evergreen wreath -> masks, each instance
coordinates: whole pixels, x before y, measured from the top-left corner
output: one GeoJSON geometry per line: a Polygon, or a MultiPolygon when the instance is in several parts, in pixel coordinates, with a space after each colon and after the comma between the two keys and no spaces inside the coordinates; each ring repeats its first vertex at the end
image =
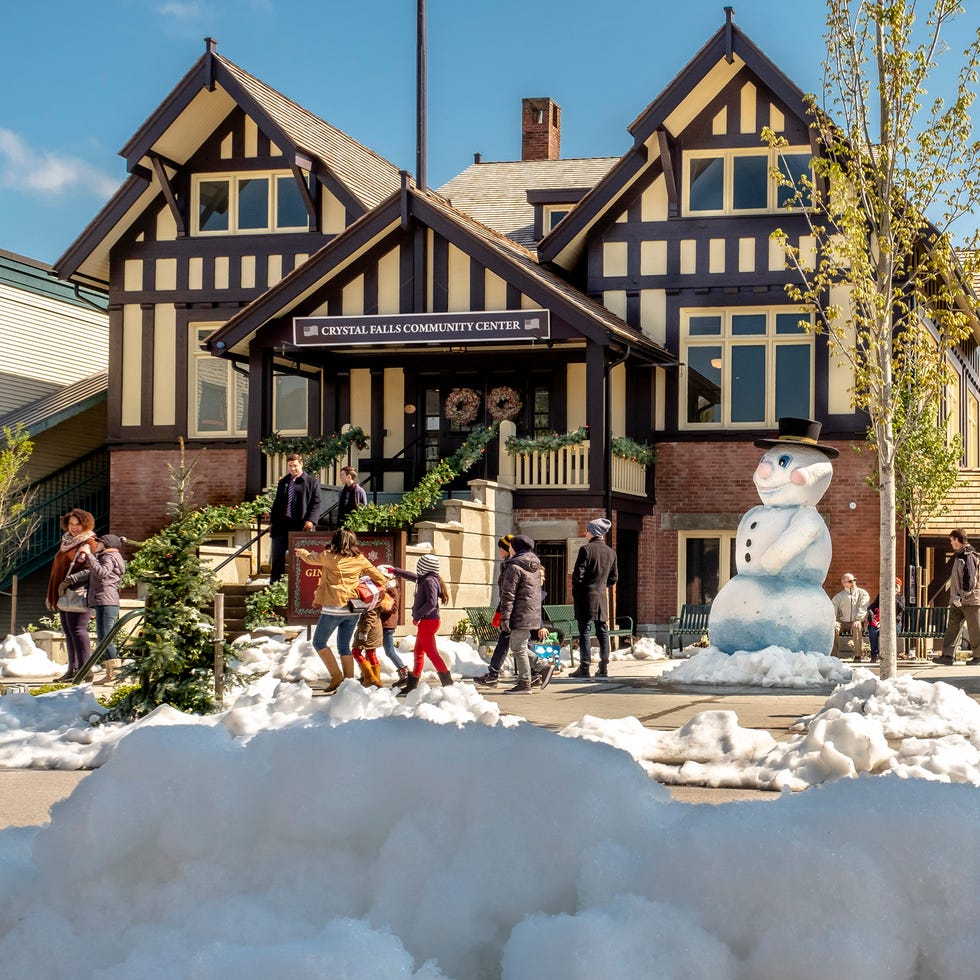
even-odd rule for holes
{"type": "Polygon", "coordinates": [[[517,417],[523,407],[523,403],[519,395],[512,387],[500,386],[491,390],[487,399],[487,405],[490,416],[496,421],[509,421],[517,417]]]}
{"type": "Polygon", "coordinates": [[[480,402],[480,396],[473,388],[455,388],[450,391],[445,400],[444,407],[444,415],[447,420],[458,425],[468,425],[476,419],[480,402]]]}

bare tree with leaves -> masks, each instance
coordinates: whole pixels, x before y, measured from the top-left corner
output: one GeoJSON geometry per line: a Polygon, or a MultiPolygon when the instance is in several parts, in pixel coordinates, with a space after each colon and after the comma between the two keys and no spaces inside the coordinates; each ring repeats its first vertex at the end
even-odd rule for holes
{"type": "Polygon", "coordinates": [[[8,427],[3,427],[0,445],[0,579],[6,578],[16,566],[19,554],[39,525],[39,516],[31,509],[34,499],[34,492],[30,489],[25,470],[33,451],[33,444],[26,430],[19,426],[12,430],[8,427]]]}
{"type": "MultiPolygon", "coordinates": [[[[930,95],[928,88],[949,51],[944,39],[963,9],[957,0],[934,0],[924,20],[917,21],[917,3],[856,0],[828,0],[824,82],[821,95],[809,97],[813,139],[819,150],[813,161],[813,178],[797,185],[796,205],[808,216],[813,242],[792,243],[780,232],[789,265],[799,274],[797,283],[786,288],[789,296],[814,316],[813,329],[828,334],[832,355],[853,370],[852,405],[867,414],[869,440],[874,450],[880,494],[879,525],[881,621],[881,677],[892,677],[897,669],[895,606],[896,548],[896,473],[906,446],[925,427],[938,424],[935,413],[950,377],[948,351],[967,336],[977,320],[969,283],[976,239],[962,243],[965,264],[954,249],[952,225],[980,205],[980,144],[973,136],[970,109],[980,61],[980,33],[972,33],[946,99],[930,95]]],[[[767,131],[771,146],[785,145],[785,140],[767,131]]]]}

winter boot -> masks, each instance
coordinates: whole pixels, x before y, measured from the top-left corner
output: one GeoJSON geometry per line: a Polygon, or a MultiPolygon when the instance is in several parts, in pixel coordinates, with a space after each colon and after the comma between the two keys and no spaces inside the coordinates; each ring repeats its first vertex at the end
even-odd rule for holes
{"type": "Polygon", "coordinates": [[[445,672],[439,672],[438,676],[443,687],[453,685],[454,681],[450,670],[445,672]]]}
{"type": "Polygon", "coordinates": [[[103,682],[107,684],[115,683],[117,674],[121,666],[122,661],[118,658],[109,658],[104,663],[106,673],[103,682]]]}
{"type": "Polygon", "coordinates": [[[369,682],[369,686],[381,688],[384,686],[381,675],[380,665],[366,660],[365,668],[368,672],[370,677],[369,682]]]}
{"type": "Polygon", "coordinates": [[[532,689],[529,677],[524,679],[519,678],[513,688],[508,689],[505,693],[512,694],[532,694],[532,689]]]}
{"type": "Polygon", "coordinates": [[[354,657],[351,655],[342,655],[341,660],[343,675],[344,679],[354,678],[355,674],[354,668],[355,664],[354,657]]]}
{"type": "Polygon", "coordinates": [[[404,686],[399,689],[396,696],[399,697],[403,697],[412,691],[416,690],[418,686],[420,678],[415,675],[410,673],[405,680],[404,686]]]}
{"type": "Polygon", "coordinates": [[[540,682],[540,690],[544,690],[549,684],[555,669],[554,664],[549,662],[542,669],[539,674],[540,682]]]}
{"type": "Polygon", "coordinates": [[[360,650],[355,650],[352,655],[360,671],[360,679],[362,686],[367,687],[372,686],[373,682],[369,665],[360,650]]]}
{"type": "Polygon", "coordinates": [[[595,678],[608,678],[608,661],[600,661],[594,675],[595,678]]]}
{"type": "Polygon", "coordinates": [[[397,668],[397,672],[399,681],[403,681],[408,676],[409,672],[408,668],[404,666],[397,668]]]}
{"type": "Polygon", "coordinates": [[[326,667],[330,675],[330,683],[326,689],[326,693],[330,693],[336,690],[344,679],[340,667],[332,650],[328,646],[317,651],[319,657],[326,667]]]}
{"type": "Polygon", "coordinates": [[[498,682],[498,675],[489,672],[481,677],[474,678],[474,683],[480,686],[487,687],[496,687],[498,682]]]}
{"type": "Polygon", "coordinates": [[[591,676],[590,671],[590,665],[588,664],[580,663],[579,667],[568,675],[571,678],[588,678],[591,676]]]}

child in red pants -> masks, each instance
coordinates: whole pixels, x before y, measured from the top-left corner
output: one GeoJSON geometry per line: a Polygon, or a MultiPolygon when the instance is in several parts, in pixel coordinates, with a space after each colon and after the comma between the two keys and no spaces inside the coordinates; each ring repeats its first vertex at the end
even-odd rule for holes
{"type": "Polygon", "coordinates": [[[452,685],[452,676],[445,662],[436,650],[436,633],[440,624],[440,602],[448,601],[448,593],[439,572],[439,558],[430,554],[424,554],[418,560],[415,573],[399,568],[390,567],[390,573],[401,578],[417,582],[412,610],[412,619],[417,631],[414,653],[414,668],[404,681],[395,686],[401,686],[398,696],[402,696],[417,688],[426,656],[432,662],[443,686],[452,685]]]}

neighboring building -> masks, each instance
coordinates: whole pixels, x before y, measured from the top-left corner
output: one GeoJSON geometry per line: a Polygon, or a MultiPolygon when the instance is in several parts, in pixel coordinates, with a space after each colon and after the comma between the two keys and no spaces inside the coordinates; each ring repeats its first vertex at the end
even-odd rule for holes
{"type": "MultiPolygon", "coordinates": [[[[831,585],[846,567],[868,584],[878,577],[877,496],[867,486],[871,458],[848,451],[864,443],[865,421],[849,407],[850,373],[830,355],[825,337],[804,332],[783,290],[791,275],[769,235],[779,225],[805,250],[809,241],[805,217],[784,210],[760,131],[767,125],[790,141],[783,163],[794,176],[807,171],[811,153],[803,94],[729,20],[629,128],[635,144],[621,159],[560,160],[560,108],[548,98],[523,100],[523,161],[474,164],[436,193],[415,187],[409,176],[217,54],[210,39],[204,55],[122,150],[131,177],[55,266],[61,276],[109,288],[112,339],[108,412],[113,522],[139,536],[161,525],[179,438],[203,456],[201,493],[211,502],[231,502],[260,492],[277,473],[258,446],[269,433],[327,435],[352,422],[372,438],[358,464],[376,491],[399,492],[487,420],[489,391],[507,387],[522,405],[514,421],[519,436],[548,436],[591,426],[585,447],[540,454],[518,469],[493,445],[475,476],[513,480],[514,520],[541,543],[555,602],[588,519],[610,511],[620,560],[619,610],[649,628],[664,623],[683,601],[709,601],[733,571],[734,534],[740,515],[758,501],[750,478],[759,456],[752,439],[772,432],[780,415],[812,416],[824,424],[823,438],[844,450],[822,508],[836,545],[831,585]],[[612,456],[611,442],[619,436],[659,446],[655,473],[612,456]],[[480,396],[477,416],[465,424],[445,420],[446,396],[461,387],[480,396]],[[296,334],[293,318],[317,318],[296,334]]],[[[962,360],[963,405],[980,390],[972,360],[962,360]]]]}
{"type": "MultiPolygon", "coordinates": [[[[0,374],[0,428],[24,428],[32,438],[33,449],[26,473],[35,494],[34,507],[41,522],[13,571],[18,577],[17,625],[25,625],[45,614],[43,603],[49,565],[60,538],[59,516],[77,505],[93,511],[102,529],[107,528],[109,461],[105,447],[108,346],[107,298],[104,292],[57,280],[51,267],[11,252],[0,251],[0,348],[4,353],[0,374]]],[[[7,624],[9,597],[0,596],[0,623],[7,624]]],[[[11,574],[0,582],[0,590],[10,590],[11,574]]]]}

